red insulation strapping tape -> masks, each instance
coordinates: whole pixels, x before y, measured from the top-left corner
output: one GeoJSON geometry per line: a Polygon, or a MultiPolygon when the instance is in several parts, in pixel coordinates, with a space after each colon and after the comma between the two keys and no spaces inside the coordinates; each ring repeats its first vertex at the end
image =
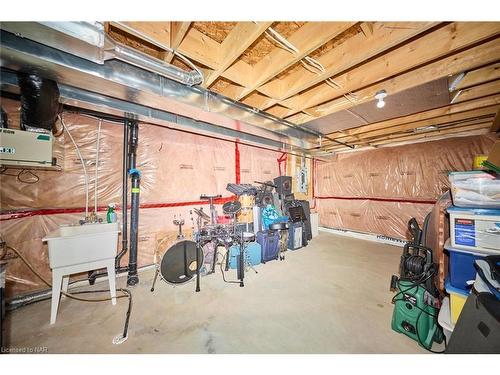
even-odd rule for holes
{"type": "MultiPolygon", "coordinates": [[[[28,217],[43,215],[68,214],[73,213],[80,213],[85,212],[85,208],[80,207],[78,208],[63,208],[49,209],[27,210],[19,210],[5,211],[0,214],[1,216],[0,221],[3,221],[28,217]]],[[[203,201],[177,202],[173,203],[144,203],[139,205],[140,209],[162,208],[187,206],[204,205],[210,204],[205,200],[203,201]]],[[[218,205],[226,203],[226,202],[235,200],[235,195],[230,197],[226,197],[214,199],[214,203],[218,205]]],[[[107,206],[98,206],[98,212],[107,211],[107,206]]],[[[121,210],[121,206],[117,206],[115,210],[121,210]]]]}
{"type": "Polygon", "coordinates": [[[391,202],[402,203],[425,204],[435,204],[437,200],[410,200],[406,199],[388,198],[361,197],[352,197],[332,196],[328,196],[324,197],[318,196],[314,196],[315,199],[327,199],[350,200],[365,200],[374,201],[391,202]]]}

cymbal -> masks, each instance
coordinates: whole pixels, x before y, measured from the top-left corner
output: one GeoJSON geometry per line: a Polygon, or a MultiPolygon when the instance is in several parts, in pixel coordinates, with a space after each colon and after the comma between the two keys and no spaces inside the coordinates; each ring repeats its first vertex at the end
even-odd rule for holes
{"type": "Polygon", "coordinates": [[[240,211],[241,209],[241,203],[238,201],[229,201],[231,202],[227,202],[223,205],[223,209],[224,213],[230,214],[234,214],[240,211]]]}
{"type": "Polygon", "coordinates": [[[210,220],[210,216],[209,216],[204,212],[200,209],[193,208],[193,210],[197,215],[206,220],[210,220]]]}

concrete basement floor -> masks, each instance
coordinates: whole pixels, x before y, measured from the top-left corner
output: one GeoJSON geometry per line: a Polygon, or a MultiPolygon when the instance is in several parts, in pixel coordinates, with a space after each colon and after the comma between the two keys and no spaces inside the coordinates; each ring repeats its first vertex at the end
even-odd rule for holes
{"type": "MultiPolygon", "coordinates": [[[[128,299],[119,299],[115,307],[110,302],[86,303],[65,298],[61,302],[55,326],[49,326],[50,300],[29,305],[7,314],[7,341],[9,347],[47,347],[48,353],[339,353],[426,353],[418,344],[405,336],[392,331],[390,327],[393,306],[390,302],[393,295],[388,289],[391,275],[397,271],[401,253],[401,248],[321,232],[306,248],[287,252],[285,262],[273,261],[257,267],[258,274],[249,271],[246,275],[244,288],[223,282],[220,272],[201,279],[201,293],[194,293],[194,282],[175,288],[159,280],[154,293],[149,292],[154,270],[140,272],[140,284],[132,289],[133,303],[128,340],[120,345],[112,345],[112,339],[122,331],[128,299]]],[[[93,287],[100,289],[107,287],[107,283],[98,283],[93,287]]],[[[118,279],[118,286],[125,287],[124,277],[118,279]]],[[[227,275],[232,279],[237,277],[232,269],[227,275]]]]}

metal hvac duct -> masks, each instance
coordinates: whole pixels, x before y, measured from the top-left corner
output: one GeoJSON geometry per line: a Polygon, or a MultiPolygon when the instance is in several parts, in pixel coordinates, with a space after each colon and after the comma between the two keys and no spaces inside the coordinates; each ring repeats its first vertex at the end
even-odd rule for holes
{"type": "Polygon", "coordinates": [[[188,72],[115,41],[107,36],[101,23],[97,22],[1,22],[1,28],[20,36],[94,62],[103,65],[107,60],[117,59],[165,77],[190,86],[199,84],[204,80],[199,71],[193,70],[188,72]]]}
{"type": "MultiPolygon", "coordinates": [[[[171,114],[166,116],[173,119],[181,130],[188,122],[190,128],[197,127],[197,131],[206,134],[209,129],[215,129],[214,134],[230,133],[233,139],[253,138],[259,144],[276,144],[275,149],[297,152],[304,152],[317,146],[322,134],[299,126],[197,86],[189,86],[117,59],[106,60],[105,38],[87,23],[70,23],[70,30],[66,29],[62,32],[43,23],[16,23],[9,22],[1,24],[1,38],[0,61],[2,68],[18,72],[36,72],[42,76],[57,81],[61,90],[66,87],[71,94],[80,93],[86,98],[83,104],[81,100],[71,99],[66,95],[61,95],[61,102],[75,106],[92,107],[99,111],[121,113],[114,106],[118,103],[122,107],[127,106],[127,112],[136,114],[140,121],[158,123],[156,115],[162,115],[167,112],[171,114]],[[88,30],[86,35],[79,35],[82,30],[88,30]],[[177,122],[175,116],[182,119],[181,123],[177,122]],[[78,34],[79,38],[72,35],[78,34]]],[[[4,69],[2,75],[2,86],[12,86],[4,80],[9,76],[4,69]]]]}

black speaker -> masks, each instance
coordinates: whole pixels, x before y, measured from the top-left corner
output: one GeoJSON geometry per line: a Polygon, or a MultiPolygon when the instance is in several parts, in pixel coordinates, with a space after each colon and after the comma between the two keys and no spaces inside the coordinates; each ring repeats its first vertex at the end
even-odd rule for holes
{"type": "Polygon", "coordinates": [[[274,203],[273,198],[273,194],[270,192],[259,192],[258,194],[257,192],[256,203],[259,207],[265,207],[269,204],[273,205],[274,203]]]}
{"type": "Polygon", "coordinates": [[[304,228],[305,237],[308,241],[312,239],[312,234],[310,218],[310,208],[309,201],[305,200],[297,200],[299,201],[294,201],[296,202],[302,206],[305,215],[304,228]]]}
{"type": "Polygon", "coordinates": [[[292,177],[288,176],[279,176],[274,179],[274,185],[276,185],[276,191],[280,196],[284,196],[288,195],[292,193],[292,177]]]}

